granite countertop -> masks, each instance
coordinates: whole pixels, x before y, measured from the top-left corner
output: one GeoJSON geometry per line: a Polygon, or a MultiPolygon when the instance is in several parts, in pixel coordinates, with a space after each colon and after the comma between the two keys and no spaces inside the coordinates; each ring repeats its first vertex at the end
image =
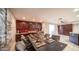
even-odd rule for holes
{"type": "Polygon", "coordinates": [[[79,34],[78,32],[71,32],[69,33],[79,34]]]}

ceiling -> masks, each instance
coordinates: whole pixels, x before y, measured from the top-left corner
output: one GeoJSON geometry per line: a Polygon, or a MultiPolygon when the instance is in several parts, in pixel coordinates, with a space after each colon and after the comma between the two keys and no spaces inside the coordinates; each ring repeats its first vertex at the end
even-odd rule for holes
{"type": "Polygon", "coordinates": [[[62,21],[65,23],[71,23],[75,21],[78,21],[79,19],[75,16],[79,13],[72,11],[75,9],[73,8],[11,8],[10,11],[12,12],[16,19],[29,21],[33,21],[44,22],[56,24],[60,24],[60,23],[59,19],[62,18],[62,21]]]}

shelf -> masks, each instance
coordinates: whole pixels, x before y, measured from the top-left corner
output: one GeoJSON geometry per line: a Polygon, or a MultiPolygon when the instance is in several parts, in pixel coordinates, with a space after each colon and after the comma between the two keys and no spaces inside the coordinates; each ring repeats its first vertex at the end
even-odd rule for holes
{"type": "Polygon", "coordinates": [[[16,33],[16,35],[28,34],[33,33],[37,33],[39,31],[28,31],[30,32],[20,33],[16,33]]]}

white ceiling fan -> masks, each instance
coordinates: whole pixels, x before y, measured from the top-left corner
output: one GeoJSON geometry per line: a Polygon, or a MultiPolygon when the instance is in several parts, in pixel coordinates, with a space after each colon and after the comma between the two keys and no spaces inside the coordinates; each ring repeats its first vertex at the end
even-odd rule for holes
{"type": "Polygon", "coordinates": [[[64,18],[60,18],[58,19],[60,24],[62,25],[63,24],[69,24],[71,22],[64,20],[64,18]]]}

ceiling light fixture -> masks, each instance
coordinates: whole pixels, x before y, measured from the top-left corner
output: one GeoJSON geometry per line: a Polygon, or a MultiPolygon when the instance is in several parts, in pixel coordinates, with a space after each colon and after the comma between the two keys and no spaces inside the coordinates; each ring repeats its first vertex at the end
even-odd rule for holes
{"type": "Polygon", "coordinates": [[[32,19],[32,21],[35,21],[35,19],[32,19]]]}
{"type": "Polygon", "coordinates": [[[79,17],[79,15],[76,15],[76,17],[79,17]]]}
{"type": "Polygon", "coordinates": [[[74,13],[75,12],[79,11],[79,9],[74,9],[74,13]]]}
{"type": "Polygon", "coordinates": [[[22,19],[26,19],[26,17],[22,17],[22,19]]]}

